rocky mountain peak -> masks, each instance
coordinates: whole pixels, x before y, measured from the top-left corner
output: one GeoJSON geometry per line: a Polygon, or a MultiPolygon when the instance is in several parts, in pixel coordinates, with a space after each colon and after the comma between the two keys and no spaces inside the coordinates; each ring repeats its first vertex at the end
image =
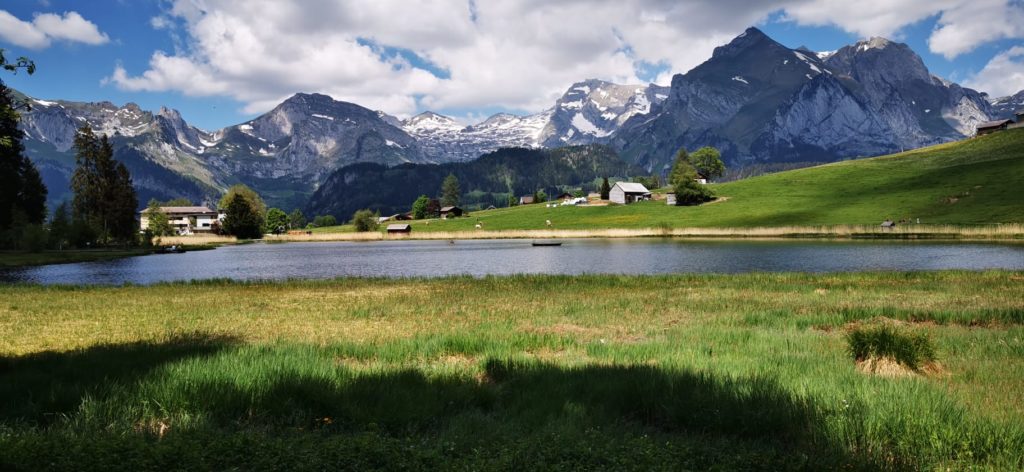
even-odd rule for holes
{"type": "Polygon", "coordinates": [[[755,27],[750,27],[736,37],[729,43],[725,45],[717,47],[713,50],[712,58],[719,58],[735,56],[748,49],[758,47],[768,43],[777,43],[755,27]]]}

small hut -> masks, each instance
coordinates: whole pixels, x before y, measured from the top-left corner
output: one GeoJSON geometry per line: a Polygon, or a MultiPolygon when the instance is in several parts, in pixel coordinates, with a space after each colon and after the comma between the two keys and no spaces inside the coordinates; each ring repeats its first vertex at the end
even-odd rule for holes
{"type": "Polygon", "coordinates": [[[1008,127],[1014,122],[1011,120],[1006,119],[1002,120],[998,120],[980,123],[977,127],[976,136],[981,136],[1008,129],[1008,127]]]}
{"type": "Polygon", "coordinates": [[[447,219],[451,217],[461,217],[464,212],[460,207],[454,206],[448,206],[440,209],[440,217],[443,219],[447,219]]]}
{"type": "Polygon", "coordinates": [[[387,226],[386,231],[389,234],[410,234],[412,231],[412,226],[409,224],[391,224],[387,226]]]}

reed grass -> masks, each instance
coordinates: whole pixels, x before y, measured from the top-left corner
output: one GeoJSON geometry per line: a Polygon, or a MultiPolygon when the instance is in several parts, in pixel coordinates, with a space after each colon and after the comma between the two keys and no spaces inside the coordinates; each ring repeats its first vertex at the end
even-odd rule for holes
{"type": "Polygon", "coordinates": [[[137,287],[0,285],[0,470],[375,468],[445,469],[865,469],[1020,469],[1024,460],[1024,272],[982,272],[632,276],[530,276],[389,280],[383,279],[271,282],[206,281],[137,287]],[[846,327],[875,321],[881,316],[901,321],[929,338],[949,375],[883,379],[859,372],[847,349],[846,327]]]}
{"type": "Polygon", "coordinates": [[[315,232],[311,234],[279,235],[266,235],[265,240],[288,242],[398,240],[404,239],[423,240],[473,239],[549,239],[572,238],[626,238],[649,237],[712,238],[814,238],[841,239],[937,239],[960,240],[1007,240],[1024,239],[1024,224],[1003,224],[999,225],[910,225],[887,228],[871,225],[794,226],[738,228],[678,228],[663,227],[629,229],[625,228],[565,230],[561,229],[535,230],[476,230],[454,231],[414,231],[408,234],[391,235],[383,232],[315,232]]]}

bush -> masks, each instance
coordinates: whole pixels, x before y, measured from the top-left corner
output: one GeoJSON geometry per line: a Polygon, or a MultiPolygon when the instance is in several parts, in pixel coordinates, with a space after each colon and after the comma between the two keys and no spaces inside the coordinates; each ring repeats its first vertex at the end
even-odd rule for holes
{"type": "Polygon", "coordinates": [[[859,327],[847,333],[846,338],[850,352],[855,360],[862,361],[871,358],[878,358],[889,357],[913,370],[917,370],[925,364],[934,361],[936,357],[934,348],[929,338],[923,334],[903,332],[891,325],[883,324],[875,326],[859,327]]]}
{"type": "Polygon", "coordinates": [[[676,205],[682,206],[687,205],[697,205],[712,200],[715,196],[708,187],[692,179],[684,179],[675,185],[676,205]]]}
{"type": "Polygon", "coordinates": [[[320,215],[315,217],[311,226],[319,228],[333,226],[337,226],[337,221],[335,217],[331,215],[320,215]]]}
{"type": "Polygon", "coordinates": [[[379,216],[379,212],[374,212],[368,209],[356,211],[351,221],[357,232],[368,232],[377,230],[379,226],[378,220],[379,216]]]}

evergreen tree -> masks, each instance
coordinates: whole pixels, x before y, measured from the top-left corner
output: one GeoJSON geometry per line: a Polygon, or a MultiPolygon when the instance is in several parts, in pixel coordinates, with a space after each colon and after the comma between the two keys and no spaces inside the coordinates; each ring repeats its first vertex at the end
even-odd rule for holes
{"type": "Polygon", "coordinates": [[[49,246],[60,250],[71,243],[71,226],[70,213],[67,202],[62,202],[55,210],[49,225],[49,246]]]}
{"type": "Polygon", "coordinates": [[[442,206],[458,206],[460,202],[461,191],[459,185],[458,179],[453,174],[449,174],[443,182],[441,190],[441,200],[442,206]]]}
{"type": "Polygon", "coordinates": [[[305,216],[302,211],[298,209],[294,209],[288,216],[288,224],[291,229],[298,229],[303,228],[307,225],[307,220],[305,216]]]}
{"type": "Polygon", "coordinates": [[[105,244],[113,241],[130,242],[135,240],[135,213],[138,203],[130,174],[124,165],[113,158],[113,148],[105,134],[98,139],[89,126],[85,124],[77,133],[74,143],[77,166],[71,178],[71,187],[74,193],[72,206],[75,216],[88,223],[97,237],[99,242],[105,244]]]}
{"type": "Polygon", "coordinates": [[[160,206],[193,206],[193,202],[187,198],[181,197],[176,197],[165,202],[160,206]]]}
{"type": "Polygon", "coordinates": [[[600,189],[601,200],[609,200],[610,196],[610,192],[611,188],[607,177],[604,177],[600,189]]]}
{"type": "Polygon", "coordinates": [[[411,208],[411,211],[414,219],[424,219],[427,215],[427,208],[429,204],[430,198],[426,195],[420,195],[414,202],[411,208]]]}
{"type": "MultiPolygon", "coordinates": [[[[17,226],[42,224],[46,218],[45,202],[47,191],[36,168],[29,158],[24,155],[24,147],[21,141],[23,133],[18,127],[20,117],[17,111],[19,107],[28,108],[28,104],[16,104],[10,89],[0,79],[0,232],[5,232],[17,226]]],[[[0,67],[16,73],[20,69],[24,69],[31,75],[34,71],[34,63],[24,58],[8,64],[0,48],[0,67]]]]}
{"type": "Polygon", "coordinates": [[[255,191],[244,185],[239,184],[231,187],[220,201],[220,208],[225,209],[226,215],[222,228],[223,232],[241,239],[257,239],[262,237],[266,218],[266,207],[262,199],[255,191]]]}
{"type": "Polygon", "coordinates": [[[685,148],[680,148],[676,154],[673,165],[668,177],[668,184],[674,187],[677,186],[688,173],[693,170],[693,167],[690,163],[688,154],[685,148]]]}

